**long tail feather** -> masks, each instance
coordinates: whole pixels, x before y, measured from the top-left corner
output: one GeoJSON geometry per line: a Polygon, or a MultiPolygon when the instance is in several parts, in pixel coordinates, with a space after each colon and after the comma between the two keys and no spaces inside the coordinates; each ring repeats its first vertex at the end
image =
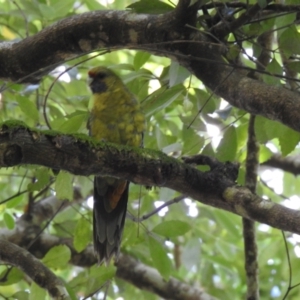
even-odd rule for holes
{"type": "Polygon", "coordinates": [[[99,264],[105,262],[107,265],[114,254],[117,261],[120,250],[121,239],[125,221],[127,207],[129,183],[127,181],[123,192],[120,196],[120,198],[116,205],[112,210],[108,210],[109,203],[111,195],[114,194],[115,187],[106,182],[105,178],[99,177],[95,177],[94,182],[94,199],[93,224],[94,250],[98,258],[99,264]]]}

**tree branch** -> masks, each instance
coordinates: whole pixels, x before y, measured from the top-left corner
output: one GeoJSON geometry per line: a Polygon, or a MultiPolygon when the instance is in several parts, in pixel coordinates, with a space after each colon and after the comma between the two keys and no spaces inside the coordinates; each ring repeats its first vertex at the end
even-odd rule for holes
{"type": "MultiPolygon", "coordinates": [[[[244,218],[243,219],[243,234],[244,242],[245,264],[245,268],[247,280],[247,300],[259,300],[259,292],[258,269],[258,257],[256,240],[255,223],[254,221],[244,218]]],[[[255,120],[255,116],[250,116],[248,128],[247,156],[246,159],[246,178],[245,183],[246,185],[252,193],[256,193],[257,177],[257,172],[259,164],[259,146],[256,140],[255,132],[254,127],[255,120]]]]}
{"type": "MultiPolygon", "coordinates": [[[[211,2],[204,5],[207,9],[212,9],[220,7],[241,8],[247,9],[253,7],[253,5],[241,2],[226,2],[226,3],[218,1],[213,1],[215,2],[211,2]]],[[[265,8],[265,10],[277,12],[300,12],[300,6],[298,5],[275,4],[268,4],[265,8]]]]}
{"type": "Polygon", "coordinates": [[[69,299],[68,293],[61,281],[55,276],[55,274],[46,267],[37,259],[27,251],[14,244],[11,243],[6,240],[0,239],[0,258],[2,261],[15,266],[20,269],[26,274],[37,284],[48,291],[51,296],[56,299],[69,299]]]}
{"type": "Polygon", "coordinates": [[[0,130],[0,167],[7,167],[25,164],[34,164],[68,171],[76,175],[107,175],[122,178],[142,185],[167,187],[189,196],[205,204],[229,211],[246,218],[267,224],[273,227],[300,234],[300,212],[261,198],[253,193],[248,189],[235,184],[237,165],[228,163],[207,172],[202,172],[193,167],[168,156],[158,151],[116,145],[108,143],[97,143],[83,135],[77,136],[64,135],[51,131],[51,133],[34,131],[16,124],[10,128],[4,124],[0,130]]]}
{"type": "Polygon", "coordinates": [[[116,275],[126,281],[131,283],[140,289],[147,290],[156,294],[166,299],[170,299],[179,300],[183,299],[186,300],[217,300],[205,292],[201,289],[194,287],[188,285],[173,278],[171,278],[167,281],[159,274],[157,270],[147,266],[139,262],[133,258],[127,255],[121,255],[117,263],[116,262],[117,270],[116,275]]]}
{"type": "MultiPolygon", "coordinates": [[[[196,288],[172,278],[167,282],[162,278],[156,270],[137,261],[133,258],[127,255],[121,255],[117,264],[117,277],[126,281],[140,288],[145,289],[151,292],[169,299],[188,299],[213,300],[214,298],[206,293],[201,288],[196,288]]],[[[52,248],[58,245],[65,245],[71,250],[71,258],[70,263],[77,266],[84,267],[90,267],[96,264],[97,261],[92,244],[79,253],[74,248],[72,239],[61,238],[45,233],[40,234],[40,227],[27,222],[14,230],[9,231],[0,229],[0,248],[2,240],[4,244],[14,246],[30,255],[27,251],[20,248],[11,243],[12,241],[16,243],[20,246],[26,247],[27,244],[33,244],[29,252],[37,257],[41,258],[52,248]]],[[[45,267],[38,261],[39,266],[37,270],[41,271],[45,267]]],[[[48,279],[52,283],[52,276],[48,279]]],[[[1,257],[1,249],[0,250],[0,259],[1,257]]],[[[27,260],[28,263],[32,262],[27,260]]]]}
{"type": "MultiPolygon", "coordinates": [[[[225,23],[221,22],[212,28],[212,33],[221,39],[230,33],[235,31],[242,26],[253,19],[262,9],[261,5],[257,2],[256,4],[250,7],[248,7],[246,11],[238,18],[237,19],[230,23],[225,23]]],[[[267,0],[266,3],[271,2],[271,0],[267,0]]]]}
{"type": "Polygon", "coordinates": [[[267,166],[275,168],[278,168],[284,171],[289,172],[295,175],[296,176],[300,174],[300,156],[298,155],[283,157],[279,154],[275,154],[268,160],[261,165],[263,166],[267,166]]]}
{"type": "Polygon", "coordinates": [[[29,214],[25,213],[22,217],[26,219],[30,218],[30,221],[32,224],[39,225],[43,222],[51,218],[56,214],[58,210],[62,210],[76,203],[80,203],[84,201],[84,200],[81,195],[79,190],[75,188],[74,191],[74,198],[70,201],[63,201],[59,199],[54,196],[50,196],[37,202],[33,205],[33,209],[29,214]]]}
{"type": "MultiPolygon", "coordinates": [[[[246,73],[239,72],[238,66],[228,65],[221,56],[226,53],[227,49],[224,45],[212,41],[211,37],[203,32],[196,30],[193,17],[189,23],[184,14],[178,14],[177,10],[161,15],[136,14],[126,11],[110,11],[95,11],[70,17],[60,21],[46,28],[37,34],[15,43],[1,43],[0,52],[0,79],[22,82],[36,82],[51,69],[67,60],[102,48],[115,49],[136,49],[148,51],[156,55],[165,56],[177,61],[187,68],[215,93],[225,99],[234,106],[247,111],[252,114],[265,116],[270,119],[279,121],[296,130],[300,131],[300,94],[286,90],[282,87],[272,86],[247,78],[246,73]]],[[[192,15],[189,8],[186,13],[192,15]]]]}

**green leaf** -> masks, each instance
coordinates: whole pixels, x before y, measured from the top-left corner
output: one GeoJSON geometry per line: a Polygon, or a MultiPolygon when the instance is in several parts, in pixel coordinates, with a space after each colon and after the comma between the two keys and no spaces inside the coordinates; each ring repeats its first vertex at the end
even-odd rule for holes
{"type": "Polygon", "coordinates": [[[172,87],[178,84],[183,82],[186,78],[188,78],[191,74],[187,69],[179,65],[179,63],[172,61],[170,66],[169,73],[169,86],[172,87]]]}
{"type": "Polygon", "coordinates": [[[73,177],[71,174],[64,171],[60,171],[60,172],[56,178],[55,186],[56,196],[58,199],[65,200],[65,199],[72,200],[73,198],[73,186],[72,181],[73,177]]]}
{"type": "Polygon", "coordinates": [[[255,130],[258,141],[262,143],[265,143],[275,138],[278,138],[282,153],[285,156],[289,154],[290,152],[294,150],[298,143],[300,138],[300,134],[297,132],[278,122],[272,121],[261,117],[257,117],[255,123],[255,130]]]}
{"type": "Polygon", "coordinates": [[[219,267],[221,266],[223,268],[232,276],[233,271],[230,267],[232,264],[233,263],[229,264],[228,260],[223,257],[224,256],[218,255],[211,255],[207,256],[205,253],[203,256],[203,259],[207,260],[212,262],[219,267]]]}
{"type": "Polygon", "coordinates": [[[272,121],[261,117],[257,117],[255,124],[255,130],[259,141],[264,143],[278,137],[280,147],[283,155],[285,156],[294,150],[298,143],[300,139],[300,134],[292,129],[278,122],[272,121]]]}
{"type": "Polygon", "coordinates": [[[38,122],[39,118],[39,114],[35,104],[30,100],[26,97],[19,95],[15,97],[17,98],[16,99],[22,112],[29,118],[35,122],[38,122]]]}
{"type": "Polygon", "coordinates": [[[149,59],[151,55],[151,54],[147,52],[140,51],[138,52],[137,52],[134,58],[133,64],[135,69],[135,70],[139,70],[149,59]]]}
{"type": "Polygon", "coordinates": [[[65,287],[69,295],[70,299],[71,300],[78,300],[77,296],[76,295],[76,291],[75,293],[74,289],[72,289],[68,283],[69,282],[65,282],[65,287]]]}
{"type": "MultiPolygon", "coordinates": [[[[273,58],[271,62],[269,64],[266,69],[266,71],[270,72],[271,74],[282,75],[283,70],[282,69],[282,65],[281,67],[275,58],[273,58]]],[[[263,81],[268,84],[273,85],[281,86],[281,83],[280,78],[269,75],[264,74],[263,77],[263,81]]]]}
{"type": "Polygon", "coordinates": [[[160,111],[168,106],[179,97],[184,90],[184,87],[180,84],[168,89],[167,90],[164,86],[153,93],[151,95],[146,101],[144,101],[142,108],[146,116],[147,117],[151,116],[157,112],[160,111]]]}
{"type": "Polygon", "coordinates": [[[61,125],[61,126],[57,129],[63,133],[68,134],[73,133],[77,133],[83,124],[86,124],[87,120],[87,112],[78,112],[78,113],[74,115],[71,117],[61,125]]]}
{"type": "MultiPolygon", "coordinates": [[[[180,116],[180,118],[183,123],[183,127],[184,129],[182,131],[193,129],[197,132],[197,131],[201,131],[206,132],[207,129],[205,123],[199,117],[195,119],[195,117],[196,116],[192,115],[187,117],[183,116],[180,116]]],[[[192,141],[189,141],[189,143],[192,143],[192,141]]],[[[183,137],[183,132],[181,134],[183,137]]],[[[203,137],[198,136],[201,138],[203,137]]],[[[183,139],[185,139],[184,136],[183,139]]]]}
{"type": "Polygon", "coordinates": [[[71,252],[69,248],[65,245],[61,245],[53,247],[49,250],[42,260],[44,264],[50,268],[51,268],[58,269],[56,268],[63,269],[67,265],[71,257],[71,252]]]}
{"type": "Polygon", "coordinates": [[[157,143],[158,148],[161,149],[162,149],[168,146],[173,143],[176,139],[175,137],[168,135],[164,134],[162,130],[157,126],[155,129],[155,135],[157,143]]]}
{"type": "Polygon", "coordinates": [[[154,267],[157,269],[164,278],[164,279],[168,280],[172,270],[172,265],[170,260],[163,246],[156,240],[152,237],[148,236],[148,244],[150,252],[150,256],[151,256],[154,267]]]}
{"type": "Polygon", "coordinates": [[[261,130],[264,130],[266,133],[268,137],[268,141],[273,140],[271,139],[277,138],[279,137],[283,129],[284,125],[283,125],[278,122],[273,121],[268,119],[265,119],[265,121],[263,125],[263,129],[262,127],[261,130]]]}
{"type": "Polygon", "coordinates": [[[29,298],[30,294],[28,292],[24,291],[20,291],[16,292],[16,293],[12,295],[12,299],[21,300],[29,300],[29,298]]]}
{"type": "Polygon", "coordinates": [[[237,140],[237,150],[239,150],[243,149],[246,145],[247,140],[248,136],[248,125],[246,122],[245,124],[241,124],[236,128],[237,140]]]}
{"type": "Polygon", "coordinates": [[[187,239],[187,240],[186,244],[182,246],[182,262],[186,269],[190,271],[192,267],[200,263],[201,261],[201,243],[199,238],[197,237],[198,238],[187,239]]]}
{"type": "Polygon", "coordinates": [[[234,254],[236,254],[234,250],[235,249],[234,245],[231,244],[226,242],[225,238],[224,240],[218,241],[215,246],[219,257],[221,255],[225,260],[226,265],[227,263],[227,267],[229,262],[235,263],[236,258],[234,254]]]}
{"type": "Polygon", "coordinates": [[[166,3],[156,0],[141,0],[141,1],[134,3],[126,7],[133,10],[137,13],[157,14],[162,14],[170,11],[174,9],[175,8],[171,6],[166,3]]]}
{"type": "Polygon", "coordinates": [[[203,149],[201,152],[202,155],[205,155],[215,157],[215,153],[213,148],[212,147],[211,143],[208,143],[203,149]]]}
{"type": "Polygon", "coordinates": [[[0,281],[0,286],[8,286],[13,284],[18,283],[24,278],[24,273],[16,268],[14,266],[11,271],[10,271],[7,276],[7,269],[3,270],[0,275],[0,278],[6,278],[6,280],[0,281]]]}
{"type": "Polygon", "coordinates": [[[287,64],[287,69],[294,71],[298,73],[300,73],[300,62],[298,61],[289,61],[287,64]]]}
{"type": "Polygon", "coordinates": [[[46,294],[47,296],[46,290],[37,285],[36,283],[32,281],[30,289],[29,300],[46,299],[46,294]]]}
{"type": "Polygon", "coordinates": [[[53,14],[51,19],[57,19],[63,17],[65,17],[72,9],[74,5],[75,0],[65,0],[63,1],[59,1],[55,4],[50,6],[48,6],[48,8],[52,8],[54,10],[54,14],[53,14]]]}
{"type": "Polygon", "coordinates": [[[299,142],[300,138],[300,134],[294,130],[289,128],[285,126],[282,126],[282,129],[279,136],[279,142],[281,149],[282,155],[285,156],[289,154],[289,153],[293,151],[299,142]]]}
{"type": "Polygon", "coordinates": [[[133,71],[126,75],[122,77],[123,81],[126,85],[131,82],[135,80],[135,79],[139,79],[143,78],[147,79],[151,77],[152,75],[152,73],[147,70],[143,69],[138,69],[140,70],[133,71]]]}
{"type": "Polygon", "coordinates": [[[288,14],[284,14],[276,16],[276,18],[272,18],[272,19],[276,20],[275,24],[278,30],[277,33],[278,39],[279,39],[281,35],[285,30],[286,28],[295,22],[297,15],[297,13],[290,13],[288,14]]]}
{"type": "Polygon", "coordinates": [[[214,216],[216,220],[216,222],[220,224],[222,228],[226,229],[232,237],[240,237],[241,233],[239,227],[239,217],[232,215],[231,215],[226,212],[220,210],[216,210],[218,211],[214,212],[214,216]]]}
{"type": "Polygon", "coordinates": [[[39,168],[34,175],[36,180],[34,183],[30,183],[27,185],[27,189],[30,191],[38,191],[40,190],[48,184],[50,180],[50,176],[48,170],[44,168],[39,168]]]}
{"type": "Polygon", "coordinates": [[[180,143],[174,143],[170,144],[162,148],[161,151],[168,155],[173,153],[176,152],[174,153],[181,151],[182,151],[182,144],[180,143]]]}
{"type": "Polygon", "coordinates": [[[183,103],[183,109],[185,113],[191,112],[193,109],[194,105],[191,100],[190,100],[188,95],[187,94],[184,98],[183,103]]]}
{"type": "Polygon", "coordinates": [[[53,7],[43,4],[39,4],[39,9],[44,19],[45,18],[49,20],[52,20],[54,18],[55,14],[55,9],[54,11],[53,7]]]}
{"type": "Polygon", "coordinates": [[[88,7],[89,11],[98,10],[105,10],[106,8],[106,7],[102,5],[96,0],[88,0],[90,1],[86,1],[85,4],[88,7]]]}
{"type": "Polygon", "coordinates": [[[257,3],[259,4],[260,8],[265,8],[268,4],[267,0],[258,0],[257,3]]]}
{"type": "Polygon", "coordinates": [[[159,224],[155,227],[154,227],[152,231],[158,234],[166,237],[169,238],[183,235],[191,229],[191,227],[189,223],[178,220],[172,220],[168,221],[165,221],[159,224]]]}
{"type": "Polygon", "coordinates": [[[182,130],[182,136],[183,144],[182,155],[191,155],[198,154],[200,150],[203,146],[205,141],[205,138],[196,133],[192,128],[187,129],[185,126],[182,130]]]}
{"type": "Polygon", "coordinates": [[[236,158],[235,157],[237,149],[237,137],[235,128],[232,126],[226,130],[224,135],[217,149],[217,158],[221,161],[232,161],[236,158]]]}
{"type": "Polygon", "coordinates": [[[23,7],[24,7],[24,11],[26,11],[27,18],[31,17],[30,18],[30,19],[34,18],[36,19],[40,19],[42,16],[39,9],[38,5],[36,5],[36,3],[29,1],[22,0],[21,2],[23,7]]]}
{"type": "Polygon", "coordinates": [[[259,161],[261,164],[267,161],[273,154],[271,150],[267,147],[265,145],[261,145],[260,147],[259,154],[259,161]]]}
{"type": "Polygon", "coordinates": [[[27,196],[26,192],[25,194],[21,194],[15,197],[8,202],[7,201],[6,206],[7,208],[11,208],[15,207],[24,200],[24,197],[28,197],[27,196]]]}
{"type": "Polygon", "coordinates": [[[283,31],[279,39],[279,47],[285,54],[288,57],[293,54],[300,54],[300,34],[297,30],[296,26],[291,26],[289,27],[283,31]]]}
{"type": "Polygon", "coordinates": [[[277,255],[278,251],[280,251],[282,243],[282,241],[276,237],[272,239],[270,237],[266,237],[264,242],[260,247],[260,252],[258,257],[259,261],[259,265],[266,265],[266,263],[270,258],[271,257],[278,257],[277,255]]]}
{"type": "Polygon", "coordinates": [[[99,289],[99,288],[110,280],[112,280],[115,275],[116,271],[116,267],[111,264],[110,265],[103,267],[98,268],[100,267],[98,265],[94,265],[94,266],[90,268],[89,275],[88,279],[85,285],[86,285],[86,293],[89,294],[93,293],[94,291],[99,289]]]}
{"type": "Polygon", "coordinates": [[[14,218],[11,216],[12,215],[6,212],[4,212],[3,217],[6,227],[11,230],[14,229],[15,225],[15,223],[14,218]]]}
{"type": "Polygon", "coordinates": [[[77,223],[75,230],[74,237],[74,242],[73,240],[74,247],[77,252],[81,252],[82,250],[86,248],[86,246],[90,243],[91,239],[91,228],[90,224],[85,218],[81,218],[77,223]]]}
{"type": "MultiPolygon", "coordinates": [[[[234,44],[229,47],[229,50],[227,54],[227,59],[230,60],[235,60],[240,54],[241,50],[239,46],[235,44],[234,44]]],[[[256,24],[255,22],[254,24],[256,24]]]]}
{"type": "Polygon", "coordinates": [[[216,103],[220,102],[219,101],[215,96],[211,96],[211,94],[208,94],[206,91],[198,89],[199,88],[194,88],[195,95],[194,96],[197,100],[197,109],[200,110],[201,110],[202,114],[206,114],[215,112],[216,108],[216,103]]]}
{"type": "Polygon", "coordinates": [[[258,142],[263,143],[265,143],[270,140],[269,136],[268,136],[266,131],[264,130],[265,126],[266,120],[265,118],[260,116],[256,116],[255,121],[255,125],[254,125],[256,137],[258,142]]]}

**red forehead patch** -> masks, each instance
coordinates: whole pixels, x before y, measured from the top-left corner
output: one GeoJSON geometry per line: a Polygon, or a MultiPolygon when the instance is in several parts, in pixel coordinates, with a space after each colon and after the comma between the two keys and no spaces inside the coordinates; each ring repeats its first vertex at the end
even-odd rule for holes
{"type": "Polygon", "coordinates": [[[94,71],[90,70],[89,72],[88,70],[88,76],[92,78],[96,77],[96,73],[94,71]]]}

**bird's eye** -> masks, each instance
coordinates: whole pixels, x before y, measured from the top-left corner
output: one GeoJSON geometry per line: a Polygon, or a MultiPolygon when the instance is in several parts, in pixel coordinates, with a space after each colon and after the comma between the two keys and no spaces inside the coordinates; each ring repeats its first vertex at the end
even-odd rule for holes
{"type": "Polygon", "coordinates": [[[108,74],[104,73],[101,72],[97,74],[96,77],[98,79],[104,79],[107,75],[108,74]]]}

